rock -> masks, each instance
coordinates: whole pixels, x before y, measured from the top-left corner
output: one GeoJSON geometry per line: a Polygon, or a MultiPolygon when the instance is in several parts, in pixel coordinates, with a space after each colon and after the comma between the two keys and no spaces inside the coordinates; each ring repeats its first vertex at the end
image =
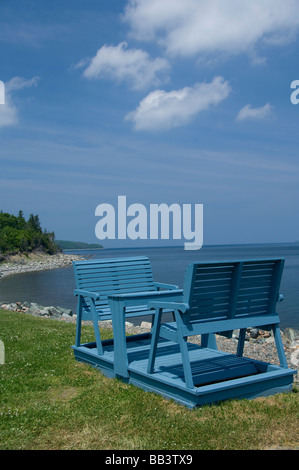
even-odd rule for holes
{"type": "Polygon", "coordinates": [[[56,307],[59,312],[60,310],[60,312],[62,315],[65,314],[69,316],[72,316],[72,310],[70,309],[64,308],[59,306],[57,307],[56,307]]]}
{"type": "Polygon", "coordinates": [[[152,325],[151,324],[151,323],[144,321],[142,321],[140,327],[141,329],[150,330],[151,330],[152,325]]]}
{"type": "Polygon", "coordinates": [[[289,347],[292,349],[299,349],[299,338],[296,339],[296,337],[292,342],[289,347]]]}
{"type": "Polygon", "coordinates": [[[51,315],[48,308],[44,308],[39,311],[39,315],[44,316],[49,316],[51,315]]]}
{"type": "Polygon", "coordinates": [[[63,313],[61,317],[62,318],[66,320],[71,320],[72,318],[72,316],[65,313],[63,313]]]}
{"type": "MultiPolygon", "coordinates": [[[[233,339],[237,340],[239,339],[240,331],[238,330],[233,330],[232,337],[233,339]]],[[[248,331],[247,332],[246,330],[245,341],[249,341],[250,339],[250,335],[248,331]]]]}
{"type": "Polygon", "coordinates": [[[293,328],[289,328],[289,327],[284,330],[284,334],[292,343],[298,335],[299,338],[299,331],[293,328]]]}
{"type": "Polygon", "coordinates": [[[259,335],[259,329],[257,328],[250,328],[249,334],[250,336],[250,338],[257,339],[259,335]]]}
{"type": "Polygon", "coordinates": [[[17,304],[15,303],[11,303],[13,304],[6,304],[6,305],[5,309],[11,311],[15,311],[17,308],[17,304]]]}
{"type": "Polygon", "coordinates": [[[271,333],[268,331],[263,331],[262,334],[263,338],[265,338],[266,339],[271,337],[271,333]]]}
{"type": "Polygon", "coordinates": [[[59,317],[60,316],[62,315],[62,312],[57,308],[53,306],[52,306],[48,308],[48,311],[50,315],[59,317]]]}
{"type": "Polygon", "coordinates": [[[26,313],[36,315],[40,315],[42,310],[43,310],[43,307],[38,305],[37,303],[32,303],[26,312],[26,313]]]}
{"type": "Polygon", "coordinates": [[[105,328],[105,327],[108,328],[112,328],[112,320],[106,320],[102,322],[101,321],[101,326],[105,328]]]}
{"type": "Polygon", "coordinates": [[[268,343],[274,343],[275,341],[274,337],[272,336],[268,336],[270,337],[266,337],[265,342],[268,343]]]}
{"type": "Polygon", "coordinates": [[[67,308],[50,306],[48,307],[40,305],[35,302],[30,302],[26,301],[22,303],[19,301],[15,303],[7,304],[9,303],[4,303],[0,301],[0,308],[11,311],[15,311],[21,313],[27,313],[36,316],[44,316],[51,317],[59,319],[63,317],[66,319],[70,319],[77,318],[72,314],[72,310],[67,308]]]}

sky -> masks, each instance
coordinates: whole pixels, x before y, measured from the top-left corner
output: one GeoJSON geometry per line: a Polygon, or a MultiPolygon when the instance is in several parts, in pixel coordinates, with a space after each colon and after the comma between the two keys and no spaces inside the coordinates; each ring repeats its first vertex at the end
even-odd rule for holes
{"type": "Polygon", "coordinates": [[[203,245],[294,242],[299,240],[298,204],[299,200],[299,109],[290,84],[299,79],[298,57],[299,47],[299,0],[102,0],[26,0],[0,0],[0,80],[5,84],[5,104],[0,104],[0,209],[17,215],[21,209],[27,218],[31,213],[39,215],[42,227],[55,232],[56,239],[102,243],[107,248],[178,244],[178,240],[98,240],[94,231],[99,218],[95,214],[98,204],[111,204],[117,213],[118,196],[126,196],[127,204],[142,203],[147,209],[153,204],[203,204],[203,245]]]}

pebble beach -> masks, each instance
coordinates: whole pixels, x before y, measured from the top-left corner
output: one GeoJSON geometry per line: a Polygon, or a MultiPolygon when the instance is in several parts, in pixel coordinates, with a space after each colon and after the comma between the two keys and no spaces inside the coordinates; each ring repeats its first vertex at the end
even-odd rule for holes
{"type": "Polygon", "coordinates": [[[27,256],[23,255],[13,255],[9,257],[6,261],[0,264],[0,279],[6,276],[22,273],[28,272],[39,271],[50,269],[54,269],[66,267],[70,266],[73,261],[85,259],[81,256],[72,254],[59,253],[52,255],[47,255],[40,252],[36,252],[31,254],[27,256]]]}

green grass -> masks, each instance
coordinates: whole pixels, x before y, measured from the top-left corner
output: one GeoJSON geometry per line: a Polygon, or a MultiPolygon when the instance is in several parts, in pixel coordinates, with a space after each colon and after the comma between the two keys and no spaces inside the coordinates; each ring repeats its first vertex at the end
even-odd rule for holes
{"type": "MultiPolygon", "coordinates": [[[[252,400],[230,401],[221,404],[190,410],[152,393],[146,392],[117,380],[107,378],[90,366],[75,361],[70,346],[74,343],[75,325],[13,312],[0,310],[0,338],[5,344],[5,363],[0,366],[0,450],[62,450],[66,449],[89,450],[184,450],[259,449],[283,447],[298,448],[298,393],[281,394],[271,397],[252,400]]],[[[92,329],[86,325],[83,329],[83,337],[85,341],[93,340],[92,329]]],[[[112,332],[103,331],[107,339],[112,332]]]]}

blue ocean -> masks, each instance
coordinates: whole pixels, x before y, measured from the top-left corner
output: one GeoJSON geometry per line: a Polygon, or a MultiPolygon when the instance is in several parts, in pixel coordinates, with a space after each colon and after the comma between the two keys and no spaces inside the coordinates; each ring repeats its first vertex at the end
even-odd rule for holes
{"type": "MultiPolygon", "coordinates": [[[[185,269],[190,262],[199,261],[227,260],[273,258],[285,258],[285,266],[280,290],[284,295],[284,301],[276,305],[280,317],[282,330],[288,327],[299,329],[299,243],[289,243],[287,244],[262,244],[240,245],[203,246],[199,251],[187,251],[182,247],[168,247],[90,250],[66,251],[66,253],[73,253],[92,258],[105,258],[122,257],[143,255],[148,256],[151,262],[155,281],[175,284],[182,288],[185,269]]],[[[71,309],[76,313],[76,298],[72,295],[75,287],[73,267],[59,269],[20,274],[2,279],[0,283],[0,300],[8,302],[27,301],[36,302],[45,306],[60,306],[71,309]]]]}

